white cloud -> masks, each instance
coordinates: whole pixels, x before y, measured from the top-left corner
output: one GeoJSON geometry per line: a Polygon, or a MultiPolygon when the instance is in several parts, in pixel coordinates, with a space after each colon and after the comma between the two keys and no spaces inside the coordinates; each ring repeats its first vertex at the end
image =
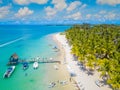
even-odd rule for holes
{"type": "Polygon", "coordinates": [[[76,12],[78,13],[75,13],[71,15],[66,16],[65,18],[69,19],[78,20],[82,19],[81,13],[80,12],[76,12]]]}
{"type": "Polygon", "coordinates": [[[99,20],[99,21],[112,20],[118,19],[118,15],[117,17],[118,14],[112,11],[108,12],[108,11],[101,10],[103,11],[101,11],[96,14],[92,14],[91,17],[92,18],[99,20]]]}
{"type": "Polygon", "coordinates": [[[66,0],[52,0],[52,4],[54,4],[54,8],[61,11],[62,10],[66,8],[67,6],[66,2],[64,1],[66,0]]]}
{"type": "Polygon", "coordinates": [[[44,4],[48,2],[48,0],[31,0],[31,2],[40,4],[44,4]]]}
{"type": "Polygon", "coordinates": [[[9,14],[10,10],[9,10],[11,6],[9,5],[10,6],[6,6],[0,7],[0,19],[5,17],[5,16],[9,14]]]}
{"type": "Polygon", "coordinates": [[[55,8],[52,8],[49,6],[45,8],[46,14],[48,17],[53,16],[56,14],[56,10],[53,9],[55,8]]]}
{"type": "Polygon", "coordinates": [[[29,1],[27,0],[14,0],[14,2],[21,5],[28,4],[29,4],[29,1]]]}
{"type": "Polygon", "coordinates": [[[104,10],[102,10],[98,13],[101,14],[106,14],[106,11],[104,10]]]}
{"type": "Polygon", "coordinates": [[[87,14],[86,17],[86,19],[90,19],[92,15],[91,14],[87,14]]]}
{"type": "Polygon", "coordinates": [[[32,3],[43,4],[47,3],[49,1],[47,0],[14,0],[14,2],[20,5],[24,5],[32,3]]]}
{"type": "Polygon", "coordinates": [[[116,14],[111,12],[110,12],[103,17],[107,18],[105,19],[112,20],[116,18],[116,14]]]}
{"type": "Polygon", "coordinates": [[[98,0],[96,1],[98,4],[102,4],[115,5],[120,4],[120,0],[98,0]]]}
{"type": "Polygon", "coordinates": [[[83,4],[80,8],[82,9],[88,6],[86,5],[88,4],[83,4]]]}
{"type": "Polygon", "coordinates": [[[23,7],[25,8],[20,8],[16,14],[14,15],[17,17],[23,17],[33,14],[33,13],[34,12],[27,7],[23,7]]]}
{"type": "Polygon", "coordinates": [[[98,14],[99,17],[97,18],[103,18],[107,20],[112,20],[116,19],[117,15],[114,11],[109,11],[101,10],[98,14]]]}
{"type": "Polygon", "coordinates": [[[0,5],[2,2],[2,0],[0,0],[0,5]]]}
{"type": "Polygon", "coordinates": [[[93,16],[97,19],[101,18],[101,15],[100,14],[96,14],[93,16]]]}
{"type": "Polygon", "coordinates": [[[49,18],[49,19],[56,15],[57,12],[61,11],[67,7],[67,5],[65,1],[66,0],[52,0],[52,2],[51,2],[54,6],[53,7],[49,6],[45,8],[45,10],[47,17],[45,18],[49,18]]]}
{"type": "Polygon", "coordinates": [[[66,10],[69,11],[71,11],[75,9],[82,4],[80,1],[75,1],[71,3],[66,10]]]}

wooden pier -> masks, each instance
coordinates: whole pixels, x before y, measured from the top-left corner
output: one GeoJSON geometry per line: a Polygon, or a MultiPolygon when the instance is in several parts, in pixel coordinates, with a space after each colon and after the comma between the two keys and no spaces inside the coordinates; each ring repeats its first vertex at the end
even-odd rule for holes
{"type": "Polygon", "coordinates": [[[7,65],[17,65],[17,64],[26,62],[30,64],[35,62],[42,63],[56,63],[61,64],[61,61],[55,60],[51,59],[53,60],[44,58],[42,59],[38,59],[34,58],[32,59],[20,59],[16,62],[13,62],[9,61],[7,65]]]}
{"type": "Polygon", "coordinates": [[[25,62],[32,63],[36,62],[41,63],[56,63],[61,64],[61,61],[53,60],[20,60],[17,62],[21,63],[25,62]]]}
{"type": "MultiPolygon", "coordinates": [[[[9,61],[7,65],[17,65],[17,64],[25,62],[30,63],[38,62],[39,63],[57,63],[61,64],[61,61],[55,60],[53,58],[49,58],[49,59],[45,57],[44,58],[40,58],[39,56],[31,58],[26,59],[18,58],[18,55],[15,53],[11,55],[9,61]]],[[[55,48],[56,48],[56,47],[55,46],[55,48]]]]}

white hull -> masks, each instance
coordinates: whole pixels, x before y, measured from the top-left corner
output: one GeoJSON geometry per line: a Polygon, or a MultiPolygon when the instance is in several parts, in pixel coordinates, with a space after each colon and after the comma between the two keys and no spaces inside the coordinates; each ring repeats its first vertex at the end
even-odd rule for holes
{"type": "Polygon", "coordinates": [[[33,65],[34,70],[35,69],[38,68],[39,65],[38,62],[34,62],[33,65]]]}
{"type": "Polygon", "coordinates": [[[8,68],[3,77],[5,78],[9,78],[11,74],[12,74],[15,69],[15,66],[10,66],[12,67],[8,68]],[[10,71],[10,69],[11,69],[11,70],[10,71]]]}

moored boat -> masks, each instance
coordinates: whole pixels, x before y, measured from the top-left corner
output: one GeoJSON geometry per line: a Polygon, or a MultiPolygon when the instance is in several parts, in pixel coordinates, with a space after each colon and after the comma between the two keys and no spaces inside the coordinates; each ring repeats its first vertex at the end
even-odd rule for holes
{"type": "Polygon", "coordinates": [[[39,62],[34,62],[33,64],[33,68],[36,69],[37,69],[39,64],[37,63],[39,62]]]}
{"type": "Polygon", "coordinates": [[[11,77],[10,76],[13,72],[15,70],[15,66],[10,66],[7,70],[3,76],[5,78],[11,77]]]}
{"type": "Polygon", "coordinates": [[[29,67],[28,62],[23,62],[23,70],[25,70],[29,67]]]}

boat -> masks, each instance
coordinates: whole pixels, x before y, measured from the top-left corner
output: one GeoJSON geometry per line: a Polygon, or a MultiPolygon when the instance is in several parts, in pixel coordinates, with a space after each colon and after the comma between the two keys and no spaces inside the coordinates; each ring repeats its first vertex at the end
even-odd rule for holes
{"type": "Polygon", "coordinates": [[[5,78],[9,78],[11,74],[12,74],[15,69],[15,66],[10,66],[4,74],[3,77],[5,78]]]}
{"type": "Polygon", "coordinates": [[[37,69],[39,64],[37,63],[39,62],[34,62],[33,64],[33,68],[36,69],[37,69]]]}
{"type": "Polygon", "coordinates": [[[29,67],[28,62],[23,62],[23,70],[29,69],[27,68],[29,67]]]}

